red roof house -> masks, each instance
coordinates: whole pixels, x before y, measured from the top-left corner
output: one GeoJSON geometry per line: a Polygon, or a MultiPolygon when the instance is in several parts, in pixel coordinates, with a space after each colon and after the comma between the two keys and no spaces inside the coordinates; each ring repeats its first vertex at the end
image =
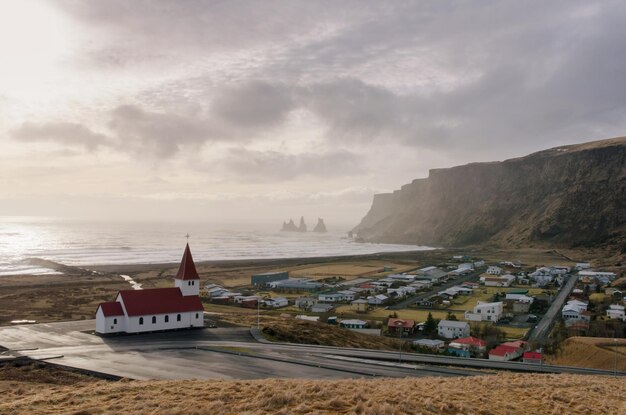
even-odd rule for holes
{"type": "Polygon", "coordinates": [[[527,352],[523,353],[522,358],[524,363],[530,363],[541,364],[543,359],[542,357],[542,353],[536,352],[527,352]]]}
{"type": "Polygon", "coordinates": [[[389,318],[387,325],[389,333],[396,333],[409,334],[413,333],[415,326],[415,320],[410,320],[395,318],[389,318]]]}

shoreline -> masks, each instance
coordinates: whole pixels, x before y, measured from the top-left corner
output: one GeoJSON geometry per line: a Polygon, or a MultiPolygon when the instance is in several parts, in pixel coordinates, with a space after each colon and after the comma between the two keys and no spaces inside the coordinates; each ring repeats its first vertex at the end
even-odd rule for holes
{"type": "MultiPolygon", "coordinates": [[[[228,259],[195,261],[196,266],[201,267],[207,266],[216,267],[261,266],[268,266],[284,264],[293,266],[301,263],[310,264],[316,264],[330,262],[364,260],[380,260],[384,258],[395,259],[407,259],[402,257],[427,253],[440,252],[454,252],[463,248],[434,248],[425,250],[383,252],[366,254],[335,255],[331,256],[299,257],[271,258],[264,258],[228,259]]],[[[139,272],[147,269],[168,268],[177,267],[180,262],[164,262],[160,263],[115,264],[98,264],[77,266],[77,268],[102,272],[120,272],[124,271],[133,272],[139,272]]]]}

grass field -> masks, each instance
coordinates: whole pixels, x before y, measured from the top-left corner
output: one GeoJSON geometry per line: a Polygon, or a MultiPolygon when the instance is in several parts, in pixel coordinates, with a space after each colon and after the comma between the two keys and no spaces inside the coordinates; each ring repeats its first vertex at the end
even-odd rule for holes
{"type": "Polygon", "coordinates": [[[613,370],[616,364],[618,371],[626,371],[626,339],[618,339],[617,344],[610,338],[578,337],[570,337],[562,344],[561,349],[555,356],[548,356],[548,362],[552,364],[594,368],[613,370]]]}
{"type": "Polygon", "coordinates": [[[463,414],[502,415],[507,414],[532,415],[538,414],[611,415],[623,413],[626,384],[622,378],[591,376],[500,373],[502,374],[466,377],[432,378],[315,380],[299,379],[272,379],[217,381],[213,380],[159,381],[79,382],[71,385],[16,380],[0,381],[0,413],[18,415],[67,414],[83,415],[112,414],[165,414],[178,415],[223,414],[260,415],[317,414],[321,415],[342,414],[350,415],[463,414]]]}

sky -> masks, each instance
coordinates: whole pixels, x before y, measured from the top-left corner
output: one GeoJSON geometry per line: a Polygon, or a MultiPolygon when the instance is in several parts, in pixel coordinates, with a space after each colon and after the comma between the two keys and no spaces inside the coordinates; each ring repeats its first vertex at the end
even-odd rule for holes
{"type": "Polygon", "coordinates": [[[355,226],[367,211],[375,193],[392,191],[416,178],[427,177],[429,169],[516,157],[546,148],[626,135],[626,3],[622,1],[315,1],[121,1],[9,0],[0,2],[0,215],[31,215],[104,220],[201,221],[211,223],[276,223],[304,215],[311,227],[319,216],[330,226],[355,226]]]}

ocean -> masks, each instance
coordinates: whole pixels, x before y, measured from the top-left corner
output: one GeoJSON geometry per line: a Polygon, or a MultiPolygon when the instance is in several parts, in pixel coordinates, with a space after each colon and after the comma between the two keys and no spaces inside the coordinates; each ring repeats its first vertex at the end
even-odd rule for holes
{"type": "Polygon", "coordinates": [[[53,274],[54,270],[30,264],[29,259],[37,258],[74,266],[179,262],[187,239],[185,235],[190,234],[189,242],[195,261],[214,260],[258,259],[304,257],[315,257],[423,250],[433,249],[426,246],[367,243],[358,243],[347,237],[347,229],[335,229],[323,234],[312,233],[291,233],[279,231],[280,224],[273,230],[267,227],[253,226],[232,228],[207,224],[177,223],[134,223],[71,221],[52,218],[28,217],[0,217],[0,276],[20,274],[53,274]]]}

